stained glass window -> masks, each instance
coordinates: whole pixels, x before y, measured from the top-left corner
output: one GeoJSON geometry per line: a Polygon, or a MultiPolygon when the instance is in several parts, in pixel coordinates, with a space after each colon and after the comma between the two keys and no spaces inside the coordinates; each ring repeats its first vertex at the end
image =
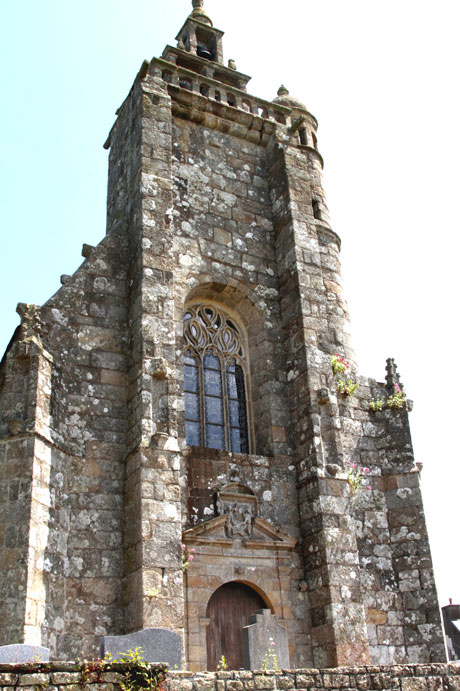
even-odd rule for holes
{"type": "Polygon", "coordinates": [[[200,406],[199,383],[199,360],[192,355],[192,351],[188,349],[185,354],[184,375],[185,420],[186,436],[189,444],[194,445],[201,445],[201,417],[200,406]]]}
{"type": "Polygon", "coordinates": [[[222,310],[210,305],[195,305],[187,310],[184,319],[184,338],[185,342],[184,365],[184,395],[186,438],[188,444],[249,454],[249,442],[246,391],[246,381],[247,365],[241,333],[238,327],[222,310]]]}

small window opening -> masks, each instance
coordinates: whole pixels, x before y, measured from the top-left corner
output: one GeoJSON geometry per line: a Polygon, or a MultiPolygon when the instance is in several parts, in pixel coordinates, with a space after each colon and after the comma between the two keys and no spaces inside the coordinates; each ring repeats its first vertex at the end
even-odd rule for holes
{"type": "Polygon", "coordinates": [[[236,107],[236,102],[235,97],[231,94],[227,94],[227,101],[230,106],[235,107],[236,107]]]}
{"type": "Polygon", "coordinates": [[[286,124],[286,121],[285,116],[280,113],[276,113],[275,111],[275,118],[278,123],[282,124],[286,124]]]}
{"type": "Polygon", "coordinates": [[[190,80],[184,79],[180,79],[179,83],[180,87],[191,91],[192,89],[192,84],[190,80]]]}
{"type": "Polygon", "coordinates": [[[245,100],[243,100],[241,106],[243,110],[250,113],[251,111],[251,106],[249,102],[245,100]]]}
{"type": "Polygon", "coordinates": [[[165,82],[170,83],[171,83],[172,79],[172,73],[169,71],[163,71],[162,76],[162,78],[165,82]]]}
{"type": "Polygon", "coordinates": [[[215,93],[215,100],[219,102],[221,101],[221,96],[220,91],[216,90],[215,93]]]}
{"type": "Polygon", "coordinates": [[[321,211],[320,209],[318,200],[314,199],[312,200],[313,214],[313,215],[315,219],[321,220],[321,211]]]}
{"type": "Polygon", "coordinates": [[[209,89],[207,85],[201,84],[200,87],[200,94],[207,97],[209,94],[209,89]]]}
{"type": "Polygon", "coordinates": [[[259,106],[258,111],[259,116],[265,119],[268,119],[268,113],[266,109],[262,107],[260,107],[259,106]]]}
{"type": "Polygon", "coordinates": [[[301,128],[299,131],[299,140],[301,145],[307,145],[308,143],[307,136],[307,132],[305,128],[301,128]]]}

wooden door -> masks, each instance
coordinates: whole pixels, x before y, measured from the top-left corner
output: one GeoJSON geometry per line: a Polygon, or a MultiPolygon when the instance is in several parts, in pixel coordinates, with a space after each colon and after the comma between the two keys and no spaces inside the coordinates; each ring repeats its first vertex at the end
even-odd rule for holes
{"type": "Polygon", "coordinates": [[[242,628],[249,624],[249,617],[258,610],[268,607],[261,596],[251,588],[243,583],[231,582],[220,587],[210,598],[207,609],[207,616],[210,620],[207,630],[207,670],[215,670],[223,655],[227,659],[228,669],[239,669],[243,666],[242,649],[242,628]]]}

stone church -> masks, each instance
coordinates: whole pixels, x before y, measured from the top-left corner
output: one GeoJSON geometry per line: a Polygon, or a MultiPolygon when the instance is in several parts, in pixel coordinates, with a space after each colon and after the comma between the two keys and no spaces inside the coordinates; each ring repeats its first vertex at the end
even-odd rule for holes
{"type": "Polygon", "coordinates": [[[18,304],[21,321],[0,363],[0,645],[20,642],[50,647],[53,659],[99,656],[100,638],[159,626],[181,634],[184,666],[191,670],[215,669],[223,654],[233,669],[241,667],[241,630],[257,610],[267,609],[286,630],[291,668],[444,661],[440,619],[420,490],[419,468],[414,461],[408,422],[409,406],[393,360],[388,360],[385,384],[359,376],[350,338],[350,327],[340,271],[340,237],[331,226],[323,185],[316,117],[282,85],[272,102],[248,94],[249,77],[223,58],[222,32],[213,25],[200,0],[193,0],[192,12],[162,56],[143,63],[105,144],[109,151],[107,234],[97,247],[83,245],[83,263],[72,276],[62,275],[59,290],[42,306],[18,304]]]}

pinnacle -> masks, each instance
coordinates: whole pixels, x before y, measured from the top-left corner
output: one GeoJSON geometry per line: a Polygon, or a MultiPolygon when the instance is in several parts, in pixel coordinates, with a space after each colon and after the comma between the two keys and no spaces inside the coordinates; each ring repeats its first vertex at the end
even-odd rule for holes
{"type": "Polygon", "coordinates": [[[207,15],[203,8],[204,0],[192,0],[193,11],[190,16],[200,21],[208,24],[212,26],[212,21],[207,15]]]}

